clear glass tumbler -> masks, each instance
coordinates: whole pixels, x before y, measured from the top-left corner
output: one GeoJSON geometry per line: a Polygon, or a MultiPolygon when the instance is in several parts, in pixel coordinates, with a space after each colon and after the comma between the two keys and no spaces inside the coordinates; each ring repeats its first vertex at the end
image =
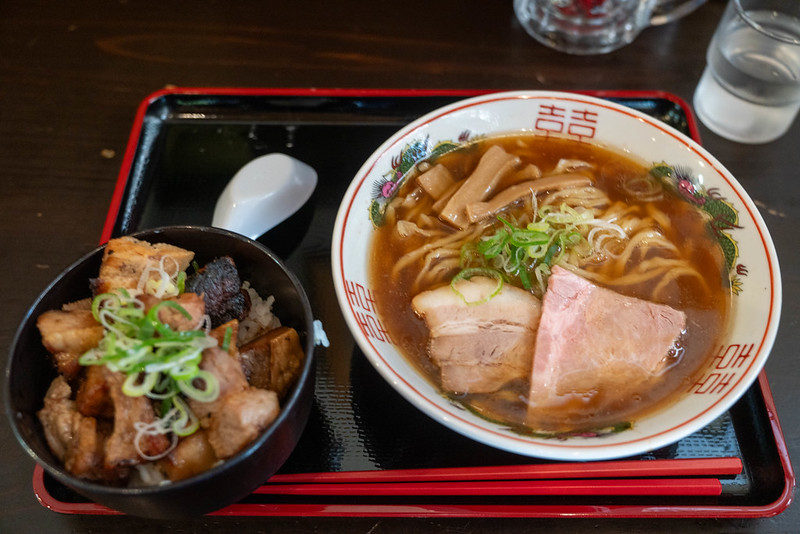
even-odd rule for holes
{"type": "Polygon", "coordinates": [[[788,130],[800,109],[800,0],[730,0],[707,51],[707,65],[694,94],[694,107],[699,118],[710,130],[725,138],[744,143],[764,143],[779,138],[788,130]]]}

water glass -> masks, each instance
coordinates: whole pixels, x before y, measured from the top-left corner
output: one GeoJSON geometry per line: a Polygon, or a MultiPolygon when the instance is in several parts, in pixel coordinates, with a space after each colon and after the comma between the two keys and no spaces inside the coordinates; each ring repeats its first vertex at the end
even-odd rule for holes
{"type": "Polygon", "coordinates": [[[743,143],[764,143],[779,138],[788,130],[800,109],[800,0],[730,0],[707,51],[707,64],[694,95],[694,107],[699,118],[710,130],[725,138],[743,143]]]}
{"type": "Polygon", "coordinates": [[[514,0],[514,7],[517,18],[528,33],[538,41],[554,49],[564,52],[583,55],[607,53],[631,43],[645,27],[669,22],[691,12],[707,0],[514,0]]]}

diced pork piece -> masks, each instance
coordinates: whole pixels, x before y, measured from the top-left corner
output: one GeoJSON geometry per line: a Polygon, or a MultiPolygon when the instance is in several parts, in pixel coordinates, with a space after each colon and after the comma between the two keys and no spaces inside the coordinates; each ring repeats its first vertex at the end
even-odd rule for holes
{"type": "Polygon", "coordinates": [[[232,258],[226,256],[213,260],[187,279],[185,291],[201,295],[206,302],[206,312],[209,316],[213,327],[234,319],[243,320],[249,311],[250,303],[247,292],[242,290],[242,284],[236,267],[232,258]]]}
{"type": "Polygon", "coordinates": [[[60,374],[72,379],[77,376],[81,368],[78,359],[83,353],[96,346],[103,337],[104,329],[94,318],[90,310],[76,308],[69,311],[59,310],[51,310],[44,313],[37,318],[37,326],[41,334],[44,346],[53,355],[60,374]]]}
{"type": "MultiPolygon", "coordinates": [[[[122,385],[125,379],[125,375],[102,366],[114,407],[114,420],[113,431],[106,443],[105,454],[105,467],[110,469],[120,466],[128,466],[140,463],[142,459],[136,447],[137,431],[134,424],[141,422],[147,424],[152,423],[156,418],[155,412],[150,400],[144,396],[134,397],[126,395],[122,390],[122,385]]],[[[166,451],[170,444],[169,438],[161,434],[143,434],[138,441],[138,447],[145,455],[156,456],[166,451]]]]}
{"type": "Polygon", "coordinates": [[[71,473],[81,478],[93,480],[107,480],[122,479],[128,472],[124,469],[106,469],[104,463],[104,451],[107,435],[100,431],[98,418],[90,417],[81,417],[76,428],[75,437],[64,460],[64,467],[71,473]]]}
{"type": "Polygon", "coordinates": [[[644,382],[654,377],[662,368],[670,350],[685,328],[686,317],[684,313],[671,307],[621,295],[611,290],[599,287],[564,268],[554,265],[543,300],[542,315],[537,338],[531,380],[531,406],[555,406],[566,400],[561,396],[573,394],[593,395],[600,391],[605,395],[625,395],[644,382]]]}
{"type": "Polygon", "coordinates": [[[84,479],[110,481],[121,480],[128,473],[123,469],[106,469],[104,463],[104,449],[107,433],[96,418],[82,416],[76,409],[75,402],[71,400],[71,389],[64,376],[59,376],[52,382],[44,399],[44,407],[36,414],[42,424],[47,442],[55,456],[64,462],[65,469],[74,475],[84,479]]]}
{"type": "Polygon", "coordinates": [[[214,413],[218,412],[227,395],[247,389],[249,385],[241,365],[237,360],[219,347],[214,346],[204,350],[200,367],[214,375],[219,383],[219,394],[216,400],[209,402],[201,402],[189,399],[189,406],[198,418],[202,427],[207,428],[210,424],[210,420],[214,413]]]}
{"type": "Polygon", "coordinates": [[[153,307],[163,301],[174,301],[184,309],[192,318],[188,318],[176,309],[170,306],[162,306],[159,310],[158,315],[158,319],[169,326],[176,331],[186,331],[198,329],[205,317],[205,301],[201,296],[194,293],[186,292],[176,297],[172,297],[161,299],[151,295],[144,294],[137,297],[144,305],[145,311],[149,311],[153,307]]]}
{"type": "Polygon", "coordinates": [[[279,402],[276,393],[271,391],[252,387],[226,396],[219,412],[213,415],[208,430],[208,440],[217,456],[221,458],[229,458],[241,450],[257,437],[259,433],[275,420],[279,412],[279,402]]]}
{"type": "Polygon", "coordinates": [[[518,157],[507,153],[499,145],[493,145],[484,153],[472,174],[465,179],[446,204],[440,213],[440,217],[445,221],[460,229],[466,228],[470,224],[465,209],[468,204],[482,201],[494,194],[495,188],[502,178],[516,168],[522,162],[518,157]]]}
{"type": "Polygon", "coordinates": [[[76,395],[75,402],[77,410],[84,416],[99,417],[113,417],[114,413],[114,406],[109,387],[109,383],[106,379],[106,371],[103,366],[92,365],[87,367],[76,395]]]}
{"type": "Polygon", "coordinates": [[[205,471],[214,466],[219,460],[209,442],[206,430],[199,429],[192,434],[181,439],[175,449],[158,462],[158,466],[166,475],[172,481],[182,480],[205,471]]]}
{"type": "Polygon", "coordinates": [[[92,298],[86,298],[80,300],[64,304],[61,309],[68,312],[70,311],[77,310],[91,311],[92,307],[92,298]]]}
{"type": "Polygon", "coordinates": [[[537,328],[541,311],[540,301],[527,291],[505,284],[496,295],[491,296],[497,287],[497,280],[476,276],[470,279],[457,282],[458,295],[449,285],[418,294],[412,301],[414,312],[425,320],[430,332],[429,353],[432,360],[441,368],[443,389],[461,393],[486,393],[495,391],[511,380],[529,377],[537,328]]]}
{"type": "Polygon", "coordinates": [[[81,417],[75,407],[75,403],[71,399],[71,388],[64,376],[58,376],[50,385],[44,399],[44,407],[36,414],[42,424],[46,439],[51,450],[58,459],[63,461],[74,438],[81,417]]]}
{"type": "Polygon", "coordinates": [[[248,384],[241,365],[231,356],[218,347],[211,347],[203,352],[202,368],[214,374],[219,382],[220,390],[218,398],[210,402],[201,402],[189,399],[189,405],[208,434],[208,440],[217,456],[222,459],[230,457],[243,448],[274,420],[279,410],[278,399],[275,393],[252,387],[248,384]]]}
{"type": "Polygon", "coordinates": [[[58,352],[53,355],[53,360],[59,373],[66,377],[67,379],[72,380],[78,377],[82,368],[79,362],[79,354],[76,354],[68,352],[58,352]]]}
{"type": "MultiPolygon", "coordinates": [[[[161,243],[153,244],[126,236],[110,240],[105,248],[98,278],[92,281],[92,287],[95,295],[120,288],[131,289],[136,289],[146,270],[151,269],[158,269],[162,258],[171,258],[165,261],[164,267],[172,274],[174,268],[178,271],[185,271],[194,257],[193,252],[172,245],[161,243]]],[[[157,279],[155,272],[150,275],[150,279],[157,279]]]]}
{"type": "Polygon", "coordinates": [[[240,361],[240,355],[237,344],[239,325],[239,321],[235,319],[222,324],[208,332],[210,336],[217,340],[218,346],[224,350],[238,361],[240,361]],[[224,346],[227,337],[228,339],[228,343],[227,350],[224,346]]]}
{"type": "Polygon", "coordinates": [[[243,345],[240,350],[243,368],[250,384],[259,388],[275,391],[279,398],[283,398],[298,377],[304,358],[304,352],[301,346],[298,334],[293,328],[283,326],[272,330],[243,345]]]}

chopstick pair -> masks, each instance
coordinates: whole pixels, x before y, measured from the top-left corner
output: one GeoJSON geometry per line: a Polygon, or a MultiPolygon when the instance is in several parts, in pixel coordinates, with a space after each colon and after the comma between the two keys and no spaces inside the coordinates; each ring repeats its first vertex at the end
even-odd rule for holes
{"type": "Polygon", "coordinates": [[[379,496],[396,495],[583,495],[699,496],[720,495],[723,484],[715,477],[740,474],[743,469],[740,458],[711,458],[706,459],[674,459],[545,464],[452,468],[440,468],[281,474],[276,475],[254,492],[259,494],[379,496]]]}
{"type": "Polygon", "coordinates": [[[444,482],[361,483],[266,484],[253,492],[257,494],[320,496],[489,496],[505,495],[534,496],[620,496],[624,495],[653,496],[716,496],[721,494],[722,486],[718,479],[711,478],[643,479],[598,479],[511,481],[444,482]]]}

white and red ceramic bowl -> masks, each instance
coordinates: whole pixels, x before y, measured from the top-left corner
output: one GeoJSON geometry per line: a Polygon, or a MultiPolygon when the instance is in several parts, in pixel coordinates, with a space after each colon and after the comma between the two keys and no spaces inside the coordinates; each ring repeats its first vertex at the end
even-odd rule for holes
{"type": "Polygon", "coordinates": [[[754,382],[770,352],[777,331],[781,304],[781,283],[776,253],[767,229],[753,201],[727,169],[697,143],[658,120],[634,110],[598,98],[562,92],[527,91],[490,94],[460,101],[432,112],[406,126],[381,145],[358,171],[341,203],[333,234],[332,268],[337,296],[345,319],[360,348],[379,373],[408,401],[437,421],[455,431],[490,446],[528,456],[561,460],[597,460],[631,456],[669,445],[698,430],[723,414],[754,382]],[[602,436],[577,436],[564,439],[540,438],[523,435],[480,417],[448,399],[401,355],[382,330],[382,321],[371,301],[368,259],[373,224],[370,212],[392,193],[404,174],[396,164],[410,147],[417,147],[416,162],[427,158],[426,150],[443,141],[458,143],[466,136],[488,136],[521,131],[576,139],[609,147],[648,162],[665,162],[690,174],[690,186],[698,198],[710,194],[725,199],[738,215],[736,227],[725,230],[726,239],[733,243],[737,254],[730,273],[734,290],[730,318],[714,359],[710,358],[698,381],[678,401],[635,422],[630,430],[602,436]]]}

